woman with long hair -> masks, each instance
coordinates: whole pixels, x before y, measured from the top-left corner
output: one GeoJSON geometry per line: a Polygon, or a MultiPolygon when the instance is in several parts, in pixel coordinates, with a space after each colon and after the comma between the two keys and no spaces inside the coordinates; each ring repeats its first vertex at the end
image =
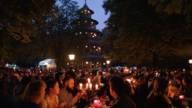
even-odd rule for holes
{"type": "Polygon", "coordinates": [[[20,102],[19,102],[14,106],[17,108],[45,108],[44,103],[43,105],[44,101],[45,93],[46,85],[44,81],[42,80],[35,80],[30,82],[29,82],[25,89],[23,93],[23,95],[20,102]]]}
{"type": "Polygon", "coordinates": [[[109,81],[109,90],[111,95],[115,101],[112,107],[110,108],[136,108],[136,104],[133,101],[129,96],[129,91],[124,81],[121,77],[117,76],[112,76],[110,80],[109,81]]]}

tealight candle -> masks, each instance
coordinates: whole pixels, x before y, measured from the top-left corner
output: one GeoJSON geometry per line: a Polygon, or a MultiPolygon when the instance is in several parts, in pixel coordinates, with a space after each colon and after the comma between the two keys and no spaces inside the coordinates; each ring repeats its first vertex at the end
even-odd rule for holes
{"type": "Polygon", "coordinates": [[[98,108],[102,105],[101,104],[100,100],[97,99],[93,101],[93,104],[94,108],[98,108]]]}
{"type": "Polygon", "coordinates": [[[86,84],[86,89],[90,88],[89,87],[89,84],[87,82],[86,84]]]}
{"type": "Polygon", "coordinates": [[[88,83],[92,82],[91,81],[90,78],[87,79],[88,83]]]}
{"type": "Polygon", "coordinates": [[[90,90],[92,90],[92,83],[90,83],[89,86],[90,90]]]}
{"type": "Polygon", "coordinates": [[[79,89],[82,90],[83,86],[83,84],[81,82],[79,85],[79,89]]]}
{"type": "Polygon", "coordinates": [[[95,90],[98,90],[99,88],[98,84],[95,84],[95,90]]]}

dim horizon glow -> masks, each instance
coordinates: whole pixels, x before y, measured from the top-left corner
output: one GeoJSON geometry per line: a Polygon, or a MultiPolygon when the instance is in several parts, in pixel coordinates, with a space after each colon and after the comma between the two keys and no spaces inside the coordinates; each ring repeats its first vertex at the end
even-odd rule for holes
{"type": "MultiPolygon", "coordinates": [[[[103,4],[103,0],[87,0],[87,5],[90,9],[94,11],[94,14],[92,15],[92,19],[94,19],[98,21],[100,23],[95,27],[99,30],[102,31],[102,29],[104,29],[106,25],[105,22],[109,18],[110,14],[105,14],[105,11],[103,7],[102,8],[103,4]]],[[[81,8],[84,6],[85,2],[85,0],[72,0],[75,1],[78,3],[80,9],[81,8]]]]}

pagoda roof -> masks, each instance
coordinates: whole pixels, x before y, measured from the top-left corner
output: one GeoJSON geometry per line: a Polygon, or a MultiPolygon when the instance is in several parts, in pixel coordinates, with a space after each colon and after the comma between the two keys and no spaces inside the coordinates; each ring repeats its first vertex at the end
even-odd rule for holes
{"type": "Polygon", "coordinates": [[[86,3],[81,9],[79,9],[80,14],[81,12],[86,10],[90,12],[90,14],[94,14],[94,10],[93,12],[87,5],[86,3]]]}
{"type": "Polygon", "coordinates": [[[74,21],[73,23],[77,23],[79,21],[85,21],[94,22],[96,26],[98,23],[98,21],[90,18],[84,17],[80,17],[80,18],[74,21]]]}

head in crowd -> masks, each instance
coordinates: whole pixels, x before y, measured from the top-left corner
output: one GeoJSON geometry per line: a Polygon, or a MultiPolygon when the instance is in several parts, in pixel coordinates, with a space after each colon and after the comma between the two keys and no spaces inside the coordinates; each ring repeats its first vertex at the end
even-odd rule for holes
{"type": "Polygon", "coordinates": [[[67,77],[65,77],[64,81],[65,87],[67,90],[68,91],[72,93],[73,93],[73,92],[75,85],[75,81],[73,77],[69,76],[67,77]]]}
{"type": "Polygon", "coordinates": [[[61,88],[63,88],[64,87],[63,82],[63,81],[65,77],[64,73],[60,72],[57,72],[55,75],[55,79],[58,81],[60,89],[61,88]]]}
{"type": "Polygon", "coordinates": [[[45,82],[42,80],[36,80],[29,82],[29,83],[26,87],[23,94],[23,100],[25,101],[34,103],[39,104],[41,103],[45,96],[45,92],[46,86],[45,82]]]}
{"type": "Polygon", "coordinates": [[[168,87],[167,92],[168,97],[173,98],[175,98],[178,93],[179,93],[179,89],[180,87],[178,83],[176,83],[178,82],[174,80],[170,80],[169,83],[168,87]]]}
{"type": "Polygon", "coordinates": [[[168,82],[168,81],[162,78],[158,78],[154,79],[153,85],[153,89],[157,92],[164,94],[167,92],[168,82]]]}
{"type": "Polygon", "coordinates": [[[112,76],[110,80],[109,81],[109,87],[111,96],[115,99],[120,98],[129,94],[128,90],[128,86],[127,86],[122,78],[118,76],[112,76]]]}
{"type": "Polygon", "coordinates": [[[46,81],[47,86],[46,91],[47,94],[51,94],[58,95],[60,91],[59,84],[57,80],[49,79],[51,80],[46,81]]]}
{"type": "Polygon", "coordinates": [[[63,80],[64,78],[64,73],[60,72],[57,72],[55,75],[55,79],[59,81],[59,80],[63,80]]]}

